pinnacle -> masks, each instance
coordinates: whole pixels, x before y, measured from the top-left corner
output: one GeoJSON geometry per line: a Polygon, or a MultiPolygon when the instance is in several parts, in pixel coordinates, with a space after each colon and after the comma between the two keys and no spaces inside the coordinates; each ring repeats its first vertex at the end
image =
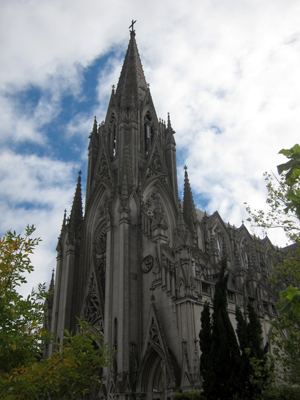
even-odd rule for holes
{"type": "Polygon", "coordinates": [[[97,133],[97,120],[95,115],[94,117],[93,132],[93,133],[97,133]]]}
{"type": "Polygon", "coordinates": [[[183,168],[185,169],[184,190],[183,212],[183,216],[186,223],[189,227],[190,228],[191,232],[195,232],[194,223],[196,220],[196,214],[194,202],[187,171],[187,165],[183,168]]]}
{"type": "Polygon", "coordinates": [[[141,101],[143,101],[145,97],[148,90],[148,86],[145,78],[136,42],[135,37],[135,32],[130,30],[130,39],[127,51],[123,65],[117,88],[116,93],[117,100],[118,104],[124,107],[129,107],[133,105],[138,108],[141,101]]]}
{"type": "Polygon", "coordinates": [[[49,292],[53,292],[54,288],[54,272],[55,272],[53,268],[52,273],[52,275],[49,287],[49,292]]]}
{"type": "Polygon", "coordinates": [[[78,174],[78,179],[75,193],[72,206],[70,217],[70,227],[74,229],[75,229],[82,220],[82,213],[83,213],[82,208],[82,204],[81,183],[81,171],[79,171],[78,174]]]}

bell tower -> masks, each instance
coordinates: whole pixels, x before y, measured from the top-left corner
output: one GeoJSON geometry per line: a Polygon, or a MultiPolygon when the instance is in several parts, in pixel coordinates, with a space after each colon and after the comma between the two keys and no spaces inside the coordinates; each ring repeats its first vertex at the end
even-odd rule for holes
{"type": "Polygon", "coordinates": [[[174,133],[172,129],[169,115],[167,125],[157,118],[149,87],[145,78],[135,38],[135,32],[132,25],[129,43],[116,91],[113,85],[109,104],[105,121],[99,126],[98,131],[96,120],[90,137],[89,152],[89,161],[87,181],[87,187],[86,206],[88,206],[102,163],[106,164],[113,175],[115,188],[120,191],[125,181],[130,195],[131,191],[137,191],[145,177],[150,158],[153,158],[153,166],[162,157],[165,165],[156,165],[156,168],[162,168],[156,171],[164,174],[176,200],[178,195],[176,163],[174,133]],[[96,153],[102,147],[102,152],[96,153]]]}
{"type": "MultiPolygon", "coordinates": [[[[127,399],[133,394],[137,397],[155,399],[160,392],[163,397],[171,396],[186,378],[186,365],[192,370],[192,378],[196,382],[199,367],[197,357],[197,329],[191,324],[195,319],[192,252],[197,231],[188,229],[194,221],[185,222],[181,204],[178,200],[175,133],[172,127],[169,113],[166,122],[157,117],[149,86],[145,77],[137,46],[133,22],[131,26],[129,42],[117,87],[113,86],[105,120],[99,125],[95,117],[92,130],[89,137],[87,182],[84,217],[82,217],[80,175],[78,182],[71,215],[68,220],[65,215],[58,245],[58,255],[51,328],[62,339],[61,328],[76,331],[76,316],[85,319],[98,331],[103,332],[105,341],[114,358],[112,365],[103,371],[103,393],[95,394],[95,398],[104,397],[104,391],[109,398],[127,399]],[[180,372],[183,348],[185,353],[183,374],[180,372]],[[188,353],[192,359],[187,361],[188,353]]],[[[191,192],[188,208],[194,207],[191,192]]],[[[186,215],[196,215],[192,209],[186,215]]]]}

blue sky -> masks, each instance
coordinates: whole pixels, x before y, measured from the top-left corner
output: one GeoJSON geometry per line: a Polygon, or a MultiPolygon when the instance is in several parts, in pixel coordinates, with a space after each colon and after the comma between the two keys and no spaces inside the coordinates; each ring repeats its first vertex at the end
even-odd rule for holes
{"type": "MultiPolygon", "coordinates": [[[[276,171],[276,165],[284,161],[277,153],[282,148],[289,148],[299,141],[300,111],[300,31],[299,26],[300,2],[296,0],[210,0],[182,0],[175,2],[170,0],[149,2],[133,0],[123,1],[83,0],[16,0],[0,2],[0,49],[2,58],[0,82],[0,210],[1,214],[0,229],[1,235],[10,228],[21,233],[27,223],[34,224],[43,241],[33,259],[37,271],[30,278],[29,287],[49,280],[55,264],[55,250],[65,207],[69,215],[79,169],[83,172],[83,193],[86,173],[88,137],[96,114],[98,122],[104,120],[112,85],[117,84],[129,38],[128,28],[132,19],[136,19],[136,38],[146,78],[149,83],[158,117],[166,120],[170,112],[177,148],[178,179],[181,196],[183,185],[183,166],[187,164],[196,206],[210,213],[218,210],[224,220],[238,226],[247,218],[244,202],[248,202],[253,207],[265,208],[266,191],[263,179],[263,171],[276,171]]],[[[282,234],[267,232],[274,242],[280,245],[285,244],[282,234]]]]}

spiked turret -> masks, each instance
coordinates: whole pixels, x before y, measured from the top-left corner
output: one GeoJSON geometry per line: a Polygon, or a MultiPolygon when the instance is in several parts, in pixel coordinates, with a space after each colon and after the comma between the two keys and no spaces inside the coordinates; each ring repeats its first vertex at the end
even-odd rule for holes
{"type": "Polygon", "coordinates": [[[185,165],[185,170],[184,191],[183,212],[183,216],[185,221],[189,228],[192,233],[195,233],[195,225],[194,225],[197,219],[196,217],[196,213],[191,189],[187,171],[187,167],[185,165]]]}
{"type": "Polygon", "coordinates": [[[116,96],[118,105],[122,108],[135,106],[135,109],[139,107],[140,102],[144,100],[148,88],[144,74],[135,38],[135,32],[131,30],[130,35],[130,40],[124,62],[118,84],[116,92],[116,96]]]}
{"type": "Polygon", "coordinates": [[[74,197],[71,211],[70,215],[69,224],[70,228],[75,229],[77,228],[80,222],[82,222],[82,216],[83,212],[82,207],[82,203],[81,182],[81,171],[79,171],[78,179],[75,193],[74,197]]]}

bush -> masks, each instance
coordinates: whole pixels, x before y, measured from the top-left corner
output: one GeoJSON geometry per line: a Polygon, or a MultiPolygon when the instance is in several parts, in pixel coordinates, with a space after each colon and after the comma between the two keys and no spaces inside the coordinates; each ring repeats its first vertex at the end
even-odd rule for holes
{"type": "Polygon", "coordinates": [[[173,398],[173,400],[206,400],[206,398],[201,391],[191,391],[182,393],[180,392],[176,392],[173,398]]]}
{"type": "Polygon", "coordinates": [[[300,387],[281,386],[279,387],[274,387],[265,392],[263,396],[263,400],[299,400],[300,398],[300,387]]]}

